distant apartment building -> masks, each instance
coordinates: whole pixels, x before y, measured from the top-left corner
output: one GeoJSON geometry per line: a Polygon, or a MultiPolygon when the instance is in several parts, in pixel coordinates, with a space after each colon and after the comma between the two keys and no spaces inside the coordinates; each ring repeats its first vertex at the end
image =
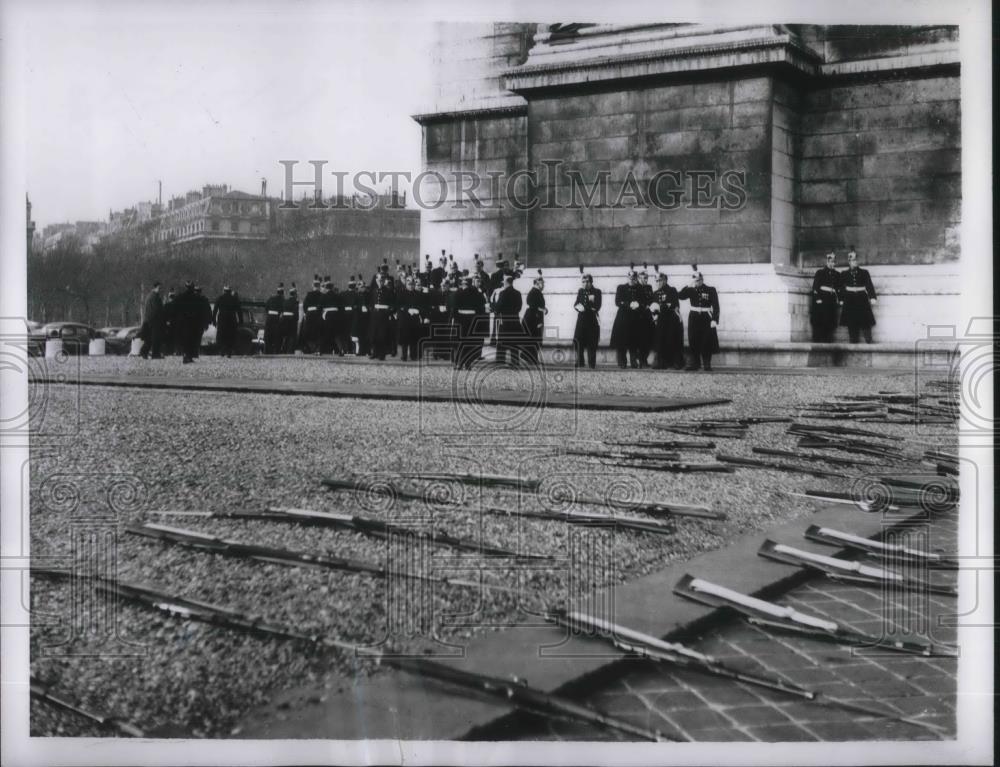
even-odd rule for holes
{"type": "Polygon", "coordinates": [[[229,189],[226,185],[205,185],[201,192],[191,191],[184,196],[171,199],[165,212],[160,216],[155,235],[155,242],[166,243],[180,243],[198,240],[266,240],[270,233],[270,203],[267,198],[229,189]]]}

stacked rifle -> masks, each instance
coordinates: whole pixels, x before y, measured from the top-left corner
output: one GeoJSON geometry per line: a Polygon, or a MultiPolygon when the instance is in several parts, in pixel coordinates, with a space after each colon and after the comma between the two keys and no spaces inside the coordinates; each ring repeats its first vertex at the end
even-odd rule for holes
{"type": "Polygon", "coordinates": [[[625,468],[678,473],[701,472],[731,472],[732,468],[720,463],[698,462],[682,462],[679,452],[649,449],[639,450],[616,448],[602,450],[578,448],[566,448],[561,451],[562,454],[599,460],[604,465],[625,468]]]}

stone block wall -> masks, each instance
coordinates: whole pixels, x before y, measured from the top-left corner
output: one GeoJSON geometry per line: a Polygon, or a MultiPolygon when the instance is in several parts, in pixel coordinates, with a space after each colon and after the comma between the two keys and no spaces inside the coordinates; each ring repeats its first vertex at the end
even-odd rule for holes
{"type": "Polygon", "coordinates": [[[930,264],[958,260],[961,211],[961,160],[960,89],[957,75],[921,78],[842,83],[802,92],[799,230],[802,266],[820,266],[825,252],[833,248],[842,254],[854,243],[864,264],[930,264]]]}
{"type": "Polygon", "coordinates": [[[539,173],[539,200],[556,202],[555,210],[543,205],[531,213],[529,262],[542,267],[608,264],[768,263],[771,259],[771,77],[689,83],[532,98],[529,103],[528,124],[531,167],[540,169],[547,160],[562,161],[559,176],[539,173]],[[608,198],[603,204],[581,205],[583,197],[572,189],[571,172],[589,189],[603,172],[608,175],[608,198]],[[745,205],[726,210],[722,173],[731,170],[744,174],[745,205]],[[664,211],[648,202],[649,181],[664,171],[679,175],[660,179],[660,199],[667,202],[670,190],[678,190],[680,206],[664,211]],[[637,196],[622,190],[630,176],[638,180],[637,196]],[[694,185],[704,184],[705,194],[699,198],[694,185]],[[711,174],[699,180],[698,170],[711,174]]]}

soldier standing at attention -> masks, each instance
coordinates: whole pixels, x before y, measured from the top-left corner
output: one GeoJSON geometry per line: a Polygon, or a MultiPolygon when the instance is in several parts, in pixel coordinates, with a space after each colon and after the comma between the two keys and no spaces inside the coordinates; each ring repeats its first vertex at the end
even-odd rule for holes
{"type": "Polygon", "coordinates": [[[650,308],[655,322],[654,351],[654,367],[660,369],[672,367],[679,370],[684,367],[683,352],[683,326],[680,316],[678,291],[668,284],[667,274],[658,272],[657,277],[658,286],[652,297],[650,308]]]}
{"type": "Polygon", "coordinates": [[[151,290],[145,301],[143,315],[143,322],[139,334],[143,341],[140,351],[140,356],[145,360],[151,355],[153,359],[162,359],[161,345],[163,336],[164,316],[164,306],[160,293],[160,282],[154,282],[151,290]]]}
{"type": "Polygon", "coordinates": [[[825,343],[833,342],[837,323],[837,309],[840,302],[840,288],[842,276],[835,267],[836,255],[832,251],[826,255],[826,265],[815,272],[810,301],[810,320],[812,327],[812,342],[825,343]]]}
{"type": "Polygon", "coordinates": [[[391,318],[396,309],[396,299],[395,292],[388,275],[388,266],[384,265],[377,276],[375,287],[372,292],[371,309],[371,319],[372,355],[376,360],[384,361],[389,349],[391,341],[391,318]]]}
{"type": "Polygon", "coordinates": [[[196,292],[193,282],[189,281],[185,283],[185,291],[176,299],[177,307],[178,330],[182,346],[183,363],[186,364],[194,362],[203,332],[202,318],[203,310],[200,299],[196,292]]]}
{"type": "Polygon", "coordinates": [[[219,355],[224,355],[229,359],[236,347],[238,328],[242,321],[240,303],[229,285],[225,285],[222,293],[215,301],[212,320],[217,329],[216,341],[219,355]]]}
{"type": "Polygon", "coordinates": [[[472,287],[477,293],[475,305],[476,311],[472,332],[474,340],[472,352],[472,363],[482,359],[483,346],[488,341],[490,332],[490,299],[485,287],[486,282],[483,277],[484,271],[472,276],[472,287]]]}
{"type": "Polygon", "coordinates": [[[599,314],[602,303],[602,292],[593,286],[593,279],[591,275],[583,273],[583,267],[580,266],[582,287],[578,290],[574,304],[574,308],[577,313],[577,317],[574,332],[574,340],[576,347],[576,368],[582,368],[584,364],[584,352],[586,352],[587,364],[590,369],[596,369],[596,354],[600,335],[599,314]]]}
{"type": "Polygon", "coordinates": [[[201,286],[195,286],[195,291],[199,312],[199,321],[200,329],[193,350],[193,357],[197,359],[200,355],[200,351],[202,336],[212,323],[213,315],[212,307],[208,298],[203,295],[201,286]]]}
{"type": "Polygon", "coordinates": [[[872,335],[871,328],[876,324],[872,307],[877,301],[877,296],[868,271],[858,267],[857,255],[852,244],[848,256],[848,269],[841,274],[841,284],[843,307],[840,324],[848,327],[850,343],[858,343],[862,333],[866,343],[872,343],[872,335]]]}
{"type": "Polygon", "coordinates": [[[653,346],[655,330],[655,321],[649,308],[653,294],[653,288],[649,283],[649,274],[645,263],[642,272],[638,273],[640,290],[642,297],[638,314],[638,335],[637,344],[638,348],[639,368],[645,368],[649,367],[648,358],[653,346]]]}
{"type": "Polygon", "coordinates": [[[688,331],[691,359],[685,370],[694,372],[703,366],[706,371],[711,371],[711,356],[719,351],[717,327],[720,312],[717,292],[715,288],[704,284],[703,274],[695,270],[692,284],[682,288],[678,295],[679,299],[686,299],[690,301],[690,313],[688,319],[688,331]]]}
{"type": "Polygon", "coordinates": [[[281,342],[281,354],[293,354],[296,348],[297,342],[299,318],[299,301],[296,286],[293,282],[288,295],[284,301],[280,320],[281,342]]]}
{"type": "Polygon", "coordinates": [[[474,329],[477,311],[480,310],[481,293],[473,287],[473,280],[467,271],[461,276],[461,287],[455,295],[454,310],[455,325],[457,333],[455,359],[454,363],[455,369],[467,369],[471,367],[474,360],[478,355],[474,348],[477,342],[474,329]]]}
{"type": "Polygon", "coordinates": [[[510,353],[510,363],[517,364],[519,355],[518,350],[523,337],[523,333],[520,321],[520,314],[523,302],[521,294],[513,286],[514,274],[507,274],[503,277],[504,286],[496,295],[494,303],[494,310],[498,318],[497,331],[496,361],[501,364],[506,364],[508,360],[508,350],[510,353]]]}
{"type": "Polygon", "coordinates": [[[280,323],[281,315],[284,309],[284,290],[283,283],[279,283],[274,295],[268,298],[265,304],[266,315],[265,326],[265,353],[270,354],[276,354],[280,352],[281,346],[281,334],[280,323]]]}
{"type": "Polygon", "coordinates": [[[342,303],[342,310],[345,314],[344,321],[352,352],[358,356],[367,355],[367,297],[362,290],[364,283],[360,274],[356,277],[352,275],[348,287],[348,292],[342,303]]]}
{"type": "Polygon", "coordinates": [[[339,297],[335,292],[331,277],[326,275],[322,285],[320,297],[321,329],[321,337],[319,348],[319,354],[328,354],[336,352],[338,356],[342,356],[342,351],[339,344],[340,314],[339,297]]]}
{"type": "Polygon", "coordinates": [[[616,349],[618,366],[622,369],[629,367],[635,368],[639,367],[638,328],[640,318],[639,311],[642,304],[642,292],[638,282],[638,277],[633,264],[627,276],[628,282],[617,286],[615,301],[618,309],[611,332],[611,346],[616,349]]]}
{"type": "Polygon", "coordinates": [[[166,300],[163,305],[163,316],[164,320],[163,329],[163,346],[162,353],[166,355],[176,354],[176,350],[179,346],[175,339],[176,335],[176,293],[172,287],[168,292],[166,300]]]}
{"type": "Polygon", "coordinates": [[[440,289],[444,280],[447,275],[447,258],[443,249],[439,262],[439,266],[433,269],[431,273],[431,282],[434,287],[440,289]]]}
{"type": "Polygon", "coordinates": [[[319,355],[323,332],[323,319],[322,314],[323,294],[320,289],[321,285],[320,275],[316,274],[313,279],[312,288],[304,295],[302,308],[304,313],[302,329],[302,346],[304,353],[319,355]]]}
{"type": "Polygon", "coordinates": [[[404,288],[398,299],[398,317],[399,341],[402,348],[401,357],[402,361],[418,360],[418,346],[420,338],[421,324],[422,293],[415,289],[415,282],[413,276],[407,276],[404,281],[404,288]]]}
{"type": "Polygon", "coordinates": [[[541,269],[538,269],[538,277],[534,278],[533,285],[526,297],[526,308],[522,322],[525,337],[524,356],[527,362],[538,365],[544,332],[544,318],[547,312],[544,294],[544,281],[541,269]]]}

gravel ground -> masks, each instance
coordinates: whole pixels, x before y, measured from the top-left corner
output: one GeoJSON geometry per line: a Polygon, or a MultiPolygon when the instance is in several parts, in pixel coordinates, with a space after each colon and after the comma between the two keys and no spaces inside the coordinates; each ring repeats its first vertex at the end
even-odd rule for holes
{"type": "MultiPolygon", "coordinates": [[[[49,386],[44,417],[82,425],[75,440],[32,441],[31,551],[78,561],[88,553],[73,542],[103,519],[117,536],[117,576],[357,643],[416,650],[425,642],[420,626],[432,624],[442,640],[453,641],[515,620],[604,583],[626,581],[813,510],[811,504],[781,492],[846,485],[802,475],[742,468],[731,474],[674,474],[620,469],[580,458],[554,457],[552,448],[602,439],[675,439],[653,425],[696,419],[787,414],[790,407],[853,392],[912,391],[913,373],[846,373],[820,376],[667,374],[598,371],[575,378],[581,393],[605,392],[730,397],[733,404],[667,414],[549,411],[540,429],[514,434],[464,428],[454,405],[273,396],[49,386]],[[544,492],[571,485],[583,492],[706,505],[729,514],[726,522],[678,521],[675,537],[587,530],[598,545],[572,548],[583,558],[570,565],[562,558],[549,570],[505,568],[465,554],[462,566],[483,569],[486,582],[523,585],[522,595],[438,585],[422,592],[367,575],[283,567],[210,555],[121,533],[125,523],[155,521],[243,541],[385,562],[386,543],[353,533],[268,522],[245,522],[152,514],[156,510],[261,510],[270,505],[358,512],[402,522],[431,518],[435,526],[494,545],[563,557],[578,538],[562,523],[481,515],[477,511],[329,492],[319,483],[324,477],[371,473],[418,471],[478,471],[542,478],[544,492]],[[402,626],[388,599],[390,592],[410,605],[402,626]]],[[[342,655],[313,653],[294,643],[262,639],[163,616],[123,603],[118,607],[116,641],[98,632],[81,635],[57,627],[32,627],[32,671],[60,693],[102,713],[125,715],[148,730],[167,735],[225,736],[244,714],[279,689],[318,684],[334,689],[350,683],[352,674],[369,672],[342,655]]],[[[130,358],[82,359],[84,372],[156,372],[203,377],[293,378],[379,384],[417,385],[422,376],[438,387],[452,380],[452,370],[316,360],[212,360],[185,367],[170,358],[160,367],[130,358]]],[[[927,447],[953,448],[953,430],[870,423],[863,428],[906,437],[907,453],[915,458],[927,447]]],[[[760,424],[744,440],[715,440],[724,452],[750,456],[753,445],[796,449],[786,424],[760,424]]],[[[74,592],[67,583],[34,577],[32,607],[70,621],[74,592]]],[[[33,703],[32,734],[83,734],[89,727],[33,703]]],[[[438,549],[430,559],[441,575],[472,578],[448,550],[438,549]]],[[[517,408],[488,407],[476,411],[487,424],[517,417],[517,408]]],[[[491,371],[484,386],[518,388],[518,374],[491,371]]],[[[482,500],[501,506],[518,502],[511,491],[486,490],[482,500]]],[[[434,485],[439,492],[472,499],[471,488],[434,485]]],[[[712,460],[711,452],[684,452],[687,462],[712,460]]],[[[543,495],[522,498],[525,507],[547,505],[543,495]]]]}

